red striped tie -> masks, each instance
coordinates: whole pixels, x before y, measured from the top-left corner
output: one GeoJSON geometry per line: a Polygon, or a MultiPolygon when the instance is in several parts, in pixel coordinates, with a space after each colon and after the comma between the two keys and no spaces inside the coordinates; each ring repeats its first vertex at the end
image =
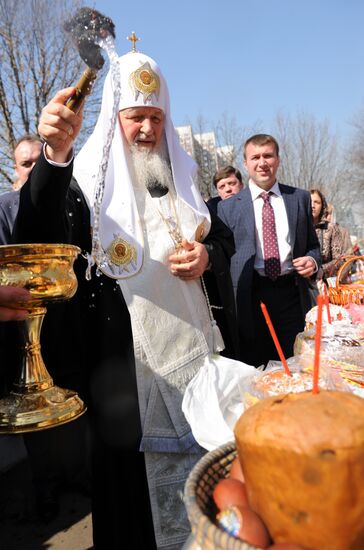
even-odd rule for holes
{"type": "Polygon", "coordinates": [[[265,274],[272,280],[276,280],[281,273],[281,269],[278,245],[274,212],[273,208],[270,202],[270,196],[271,192],[263,192],[259,195],[263,198],[264,202],[262,212],[263,245],[264,253],[265,274]]]}

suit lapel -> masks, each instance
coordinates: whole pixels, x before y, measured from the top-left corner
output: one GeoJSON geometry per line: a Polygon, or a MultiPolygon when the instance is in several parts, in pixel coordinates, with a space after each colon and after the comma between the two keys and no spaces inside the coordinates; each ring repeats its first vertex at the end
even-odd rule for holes
{"type": "Polygon", "coordinates": [[[248,186],[239,193],[239,197],[241,205],[239,212],[240,216],[239,217],[241,223],[245,228],[246,233],[248,239],[255,243],[255,221],[253,204],[252,197],[248,186]]]}
{"type": "Polygon", "coordinates": [[[294,190],[291,188],[289,188],[289,192],[287,192],[284,185],[278,184],[285,204],[288,221],[290,236],[291,248],[294,249],[296,238],[297,233],[298,211],[298,202],[297,202],[294,190]]]}

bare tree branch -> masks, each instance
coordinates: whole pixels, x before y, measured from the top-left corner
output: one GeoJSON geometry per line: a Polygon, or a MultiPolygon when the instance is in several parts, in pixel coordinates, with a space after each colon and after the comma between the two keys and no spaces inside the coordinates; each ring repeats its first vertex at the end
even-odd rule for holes
{"type": "Polygon", "coordinates": [[[204,116],[200,114],[194,123],[189,123],[193,133],[194,139],[194,156],[198,166],[198,182],[201,193],[208,198],[216,192],[213,186],[213,177],[217,169],[226,165],[232,165],[238,168],[244,172],[242,152],[243,145],[246,139],[252,134],[257,132],[261,122],[257,122],[253,127],[240,126],[234,116],[231,116],[227,113],[223,113],[217,122],[208,121],[204,116]]]}
{"type": "Polygon", "coordinates": [[[338,150],[336,137],[330,133],[328,122],[317,122],[314,117],[302,112],[293,118],[278,112],[275,122],[276,129],[275,134],[280,146],[281,163],[279,177],[283,182],[306,189],[318,188],[332,199],[338,191],[340,184],[337,179],[338,167],[338,150]]]}
{"type": "MultiPolygon", "coordinates": [[[[19,0],[0,0],[0,175],[0,190],[8,188],[13,179],[13,148],[17,139],[24,133],[36,133],[41,111],[58,90],[75,84],[81,75],[85,66],[73,44],[63,29],[63,22],[84,4],[82,0],[21,0],[21,9],[19,9],[19,0]]],[[[86,103],[83,130],[76,146],[80,147],[95,124],[95,115],[99,110],[103,69],[96,82],[93,92],[86,103]]]]}

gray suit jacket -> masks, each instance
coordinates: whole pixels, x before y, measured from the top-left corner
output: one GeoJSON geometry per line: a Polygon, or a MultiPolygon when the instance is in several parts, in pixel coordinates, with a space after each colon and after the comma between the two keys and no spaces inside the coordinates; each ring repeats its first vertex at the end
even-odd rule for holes
{"type": "Polygon", "coordinates": [[[19,206],[20,191],[11,191],[0,195],[0,245],[9,244],[11,241],[11,237],[13,229],[19,206]]]}
{"type": "MultiPolygon", "coordinates": [[[[236,253],[231,259],[231,273],[236,299],[239,322],[248,339],[251,335],[251,295],[256,247],[254,207],[250,191],[248,186],[235,195],[218,203],[218,215],[227,226],[233,231],[235,242],[236,253]]],[[[292,246],[292,252],[293,258],[304,256],[312,256],[320,267],[321,262],[320,247],[312,221],[310,193],[307,191],[283,184],[279,184],[286,209],[292,246]]],[[[313,292],[314,286],[312,280],[297,276],[297,282],[299,289],[303,315],[314,305],[313,298],[313,292]]]]}

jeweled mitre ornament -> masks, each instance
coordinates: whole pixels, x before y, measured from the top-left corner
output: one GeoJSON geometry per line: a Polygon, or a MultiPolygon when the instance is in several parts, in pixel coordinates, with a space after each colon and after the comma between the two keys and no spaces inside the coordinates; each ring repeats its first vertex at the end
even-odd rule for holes
{"type": "Polygon", "coordinates": [[[139,68],[132,73],[129,78],[129,83],[135,94],[135,100],[137,100],[140,93],[143,95],[143,100],[145,104],[146,104],[153,92],[158,100],[160,88],[160,81],[159,77],[152,69],[148,61],[139,68]]]}

